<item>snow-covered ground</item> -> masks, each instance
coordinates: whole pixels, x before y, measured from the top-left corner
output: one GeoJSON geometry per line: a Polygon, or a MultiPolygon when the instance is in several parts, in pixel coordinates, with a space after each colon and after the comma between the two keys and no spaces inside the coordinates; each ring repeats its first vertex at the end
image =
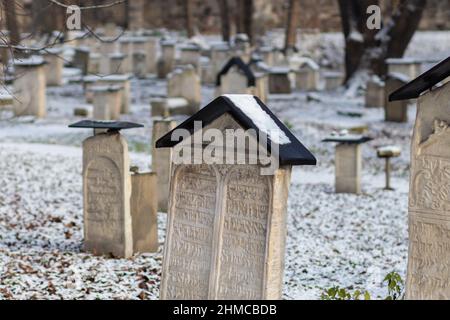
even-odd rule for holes
{"type": "MultiPolygon", "coordinates": [[[[415,110],[414,105],[410,106],[410,118],[407,124],[384,123],[382,109],[364,109],[363,97],[351,98],[345,97],[342,91],[310,94],[296,92],[291,95],[271,95],[267,104],[280,119],[290,126],[295,135],[317,156],[319,164],[315,167],[298,167],[294,169],[289,199],[284,299],[318,299],[323,289],[336,285],[368,290],[375,298],[386,294],[382,281],[386,274],[394,270],[405,277],[407,256],[407,209],[409,162],[409,147],[415,110]],[[375,139],[363,146],[363,195],[334,194],[334,145],[320,142],[334,130],[367,126],[368,132],[375,139]],[[384,160],[376,158],[376,147],[395,144],[402,148],[402,155],[392,161],[394,191],[384,191],[384,160]],[[359,111],[363,117],[344,117],[340,111],[359,111]]],[[[166,214],[159,214],[159,232],[160,248],[157,254],[139,254],[130,259],[111,259],[107,257],[97,257],[83,252],[81,172],[81,141],[90,134],[89,130],[69,129],[66,125],[82,119],[73,116],[73,109],[85,105],[80,84],[69,84],[61,88],[48,88],[48,118],[38,121],[29,118],[11,119],[8,112],[0,112],[0,231],[0,298],[31,299],[158,299],[166,214]]],[[[142,171],[149,170],[151,161],[151,135],[150,98],[165,94],[166,82],[151,78],[143,80],[133,80],[132,89],[133,102],[130,114],[122,119],[144,123],[146,128],[124,131],[130,146],[132,163],[138,165],[142,171]]],[[[421,56],[427,54],[417,39],[428,39],[434,35],[439,43],[449,43],[450,33],[419,33],[408,50],[421,56]]],[[[213,96],[213,87],[203,87],[203,102],[207,103],[213,96]]],[[[444,57],[448,49],[429,45],[429,52],[444,57]]],[[[338,34],[323,36],[333,39],[332,46],[342,49],[338,34]]]]}

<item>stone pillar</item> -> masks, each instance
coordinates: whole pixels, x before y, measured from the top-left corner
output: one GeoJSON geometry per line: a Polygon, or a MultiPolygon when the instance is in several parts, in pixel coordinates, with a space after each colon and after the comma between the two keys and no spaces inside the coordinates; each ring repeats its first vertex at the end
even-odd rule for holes
{"type": "Polygon", "coordinates": [[[117,41],[114,41],[114,38],[105,38],[104,41],[106,42],[102,42],[100,46],[100,50],[101,58],[99,69],[100,74],[106,75],[109,74],[114,73],[115,69],[111,69],[110,56],[116,54],[118,50],[118,45],[117,41]]]}
{"type": "Polygon", "coordinates": [[[131,209],[133,236],[133,253],[148,253],[157,252],[159,247],[158,238],[157,210],[158,202],[158,191],[160,187],[157,183],[156,173],[136,173],[131,175],[132,188],[131,199],[131,209]]]}
{"type": "Polygon", "coordinates": [[[406,78],[404,79],[396,74],[389,74],[386,79],[384,95],[385,101],[384,109],[385,107],[385,121],[392,122],[406,123],[408,120],[408,107],[409,101],[407,100],[389,102],[389,96],[390,94],[404,85],[409,82],[406,78]]]}
{"type": "Polygon", "coordinates": [[[94,92],[93,103],[94,108],[93,115],[94,119],[99,120],[118,120],[120,117],[120,111],[122,96],[121,87],[117,86],[100,86],[92,88],[93,94],[94,92]]]}
{"type": "Polygon", "coordinates": [[[192,114],[194,114],[199,109],[201,102],[201,81],[199,76],[193,67],[189,65],[189,66],[180,67],[176,69],[168,75],[168,92],[167,96],[170,98],[183,98],[187,100],[192,114]]]}
{"type": "Polygon", "coordinates": [[[146,53],[142,51],[140,52],[135,52],[133,55],[133,74],[138,78],[143,79],[145,78],[147,74],[146,72],[147,68],[146,63],[147,62],[146,57],[146,53]]]}
{"type": "Polygon", "coordinates": [[[200,47],[199,47],[195,45],[188,45],[181,48],[180,57],[180,64],[183,65],[192,65],[199,74],[200,74],[200,60],[201,54],[200,47]]]}
{"type": "Polygon", "coordinates": [[[87,139],[83,143],[83,187],[84,209],[84,242],[85,250],[97,255],[112,255],[119,258],[129,258],[133,253],[132,219],[130,213],[131,183],[129,169],[129,158],[127,141],[117,132],[96,135],[87,139]]]}
{"type": "Polygon", "coordinates": [[[175,43],[173,42],[166,41],[161,43],[161,56],[159,61],[158,62],[158,78],[163,79],[165,79],[168,74],[172,71],[175,65],[175,43]]]}
{"type": "Polygon", "coordinates": [[[109,55],[109,69],[111,74],[125,74],[125,71],[123,67],[123,62],[125,58],[125,56],[121,53],[114,53],[109,55]]]}
{"type": "Polygon", "coordinates": [[[133,69],[132,60],[133,48],[133,44],[130,38],[124,37],[119,40],[120,46],[120,52],[124,55],[124,59],[122,63],[122,66],[125,73],[132,73],[133,69]]]}
{"type": "Polygon", "coordinates": [[[89,74],[98,75],[100,72],[100,63],[102,59],[102,56],[99,54],[95,53],[91,53],[89,58],[88,73],[89,74]]]}
{"type": "Polygon", "coordinates": [[[335,193],[346,193],[361,194],[361,173],[362,169],[361,150],[361,145],[359,144],[341,143],[336,146],[335,163],[335,193]]]}
{"type": "Polygon", "coordinates": [[[122,92],[121,99],[121,104],[120,113],[124,114],[128,114],[130,109],[131,99],[131,86],[130,75],[126,74],[121,75],[110,75],[103,77],[99,78],[98,81],[100,84],[118,86],[120,87],[122,92]]]}
{"type": "Polygon", "coordinates": [[[83,75],[87,75],[89,70],[90,60],[90,52],[89,48],[84,47],[80,47],[75,49],[75,54],[73,60],[73,66],[81,70],[83,75]]]}
{"type": "Polygon", "coordinates": [[[153,147],[152,152],[152,171],[156,173],[158,189],[158,210],[161,212],[167,212],[168,208],[170,175],[171,169],[171,163],[172,149],[157,149],[155,146],[156,141],[168,132],[172,130],[176,127],[176,122],[169,119],[158,119],[153,121],[153,126],[152,143],[153,147]]]}
{"type": "Polygon", "coordinates": [[[47,112],[46,107],[46,85],[45,64],[44,60],[40,57],[33,56],[33,57],[19,61],[15,61],[14,97],[15,96],[13,107],[15,116],[23,116],[30,115],[39,118],[44,118],[47,112]]]}
{"type": "Polygon", "coordinates": [[[368,80],[367,85],[365,99],[365,107],[368,108],[380,108],[384,106],[385,102],[385,83],[376,77],[375,79],[368,80]]]}
{"type": "Polygon", "coordinates": [[[45,71],[46,73],[46,86],[61,86],[63,83],[63,70],[64,64],[63,57],[61,57],[62,51],[61,49],[48,49],[44,55],[44,59],[46,63],[45,71]]]}

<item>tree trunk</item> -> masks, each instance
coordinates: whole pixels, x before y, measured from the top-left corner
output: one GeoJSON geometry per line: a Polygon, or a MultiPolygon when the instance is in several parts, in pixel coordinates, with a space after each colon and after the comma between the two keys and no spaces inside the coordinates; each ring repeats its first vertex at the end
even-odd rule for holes
{"type": "Polygon", "coordinates": [[[297,31],[298,24],[299,20],[300,10],[300,0],[290,0],[289,2],[287,22],[286,32],[285,39],[285,52],[296,49],[297,31]]]}
{"type": "Polygon", "coordinates": [[[253,4],[253,0],[241,0],[243,3],[242,20],[243,31],[248,37],[251,44],[253,44],[254,37],[253,32],[253,13],[254,9],[253,4]]]}
{"type": "Polygon", "coordinates": [[[3,9],[5,13],[6,19],[6,27],[9,32],[9,44],[10,44],[14,46],[19,44],[21,39],[20,38],[20,33],[18,24],[17,19],[16,9],[16,5],[15,1],[7,0],[2,0],[3,9]]]}
{"type": "Polygon", "coordinates": [[[221,25],[222,37],[224,41],[229,42],[231,34],[230,33],[230,18],[228,13],[229,11],[228,1],[226,0],[218,0],[219,7],[221,18],[221,25]]]}
{"type": "Polygon", "coordinates": [[[194,24],[193,5],[192,0],[185,0],[185,17],[187,34],[188,38],[192,38],[195,34],[194,28],[194,24]]]}

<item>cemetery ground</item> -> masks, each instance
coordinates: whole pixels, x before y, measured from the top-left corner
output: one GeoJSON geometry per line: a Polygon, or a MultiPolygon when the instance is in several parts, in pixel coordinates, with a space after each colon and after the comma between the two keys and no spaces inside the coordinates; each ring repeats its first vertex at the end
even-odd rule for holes
{"type": "MultiPolygon", "coordinates": [[[[343,88],[333,92],[307,93],[296,92],[289,95],[271,95],[266,104],[318,158],[317,167],[295,167],[293,171],[288,207],[286,258],[283,299],[319,299],[323,290],[334,286],[366,290],[376,299],[387,296],[386,286],[382,283],[385,276],[394,271],[405,277],[407,257],[407,213],[409,170],[409,148],[415,109],[412,104],[409,109],[409,122],[405,124],[385,123],[383,109],[364,109],[364,95],[346,96],[343,88]],[[375,139],[363,146],[363,195],[334,194],[334,146],[320,142],[332,131],[367,126],[369,134],[375,139]],[[384,191],[384,160],[376,158],[376,147],[394,144],[402,148],[401,156],[392,160],[392,185],[395,191],[384,191]]],[[[98,257],[83,252],[82,168],[81,141],[91,134],[90,130],[72,130],[66,126],[83,118],[73,116],[74,109],[85,105],[81,84],[71,83],[59,88],[47,88],[48,116],[43,120],[24,117],[7,120],[9,114],[1,112],[0,129],[0,242],[0,299],[158,299],[166,215],[161,213],[158,222],[160,248],[156,254],[138,254],[129,259],[114,259],[110,257],[98,257]]],[[[151,134],[150,99],[165,94],[166,82],[150,77],[143,80],[132,80],[132,107],[130,113],[121,119],[145,124],[145,128],[124,132],[130,147],[132,165],[138,165],[142,172],[150,169],[151,134]]],[[[213,98],[214,87],[203,86],[202,91],[203,106],[213,98]]],[[[413,41],[409,52],[425,54],[423,47],[413,41]]],[[[179,121],[185,117],[175,117],[179,121]]]]}

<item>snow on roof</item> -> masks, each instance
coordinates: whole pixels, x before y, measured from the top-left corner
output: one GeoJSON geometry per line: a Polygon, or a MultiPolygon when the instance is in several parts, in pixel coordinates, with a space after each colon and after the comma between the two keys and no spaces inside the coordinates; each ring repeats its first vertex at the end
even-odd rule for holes
{"type": "Polygon", "coordinates": [[[256,100],[253,95],[239,94],[229,94],[224,96],[226,97],[250,119],[260,131],[264,132],[270,139],[272,141],[280,145],[292,143],[286,135],[281,129],[273,120],[268,113],[265,112],[260,106],[256,100]]]}
{"type": "Polygon", "coordinates": [[[396,146],[385,146],[377,149],[377,153],[379,157],[388,157],[386,156],[393,157],[398,157],[401,153],[401,148],[396,146]]]}

